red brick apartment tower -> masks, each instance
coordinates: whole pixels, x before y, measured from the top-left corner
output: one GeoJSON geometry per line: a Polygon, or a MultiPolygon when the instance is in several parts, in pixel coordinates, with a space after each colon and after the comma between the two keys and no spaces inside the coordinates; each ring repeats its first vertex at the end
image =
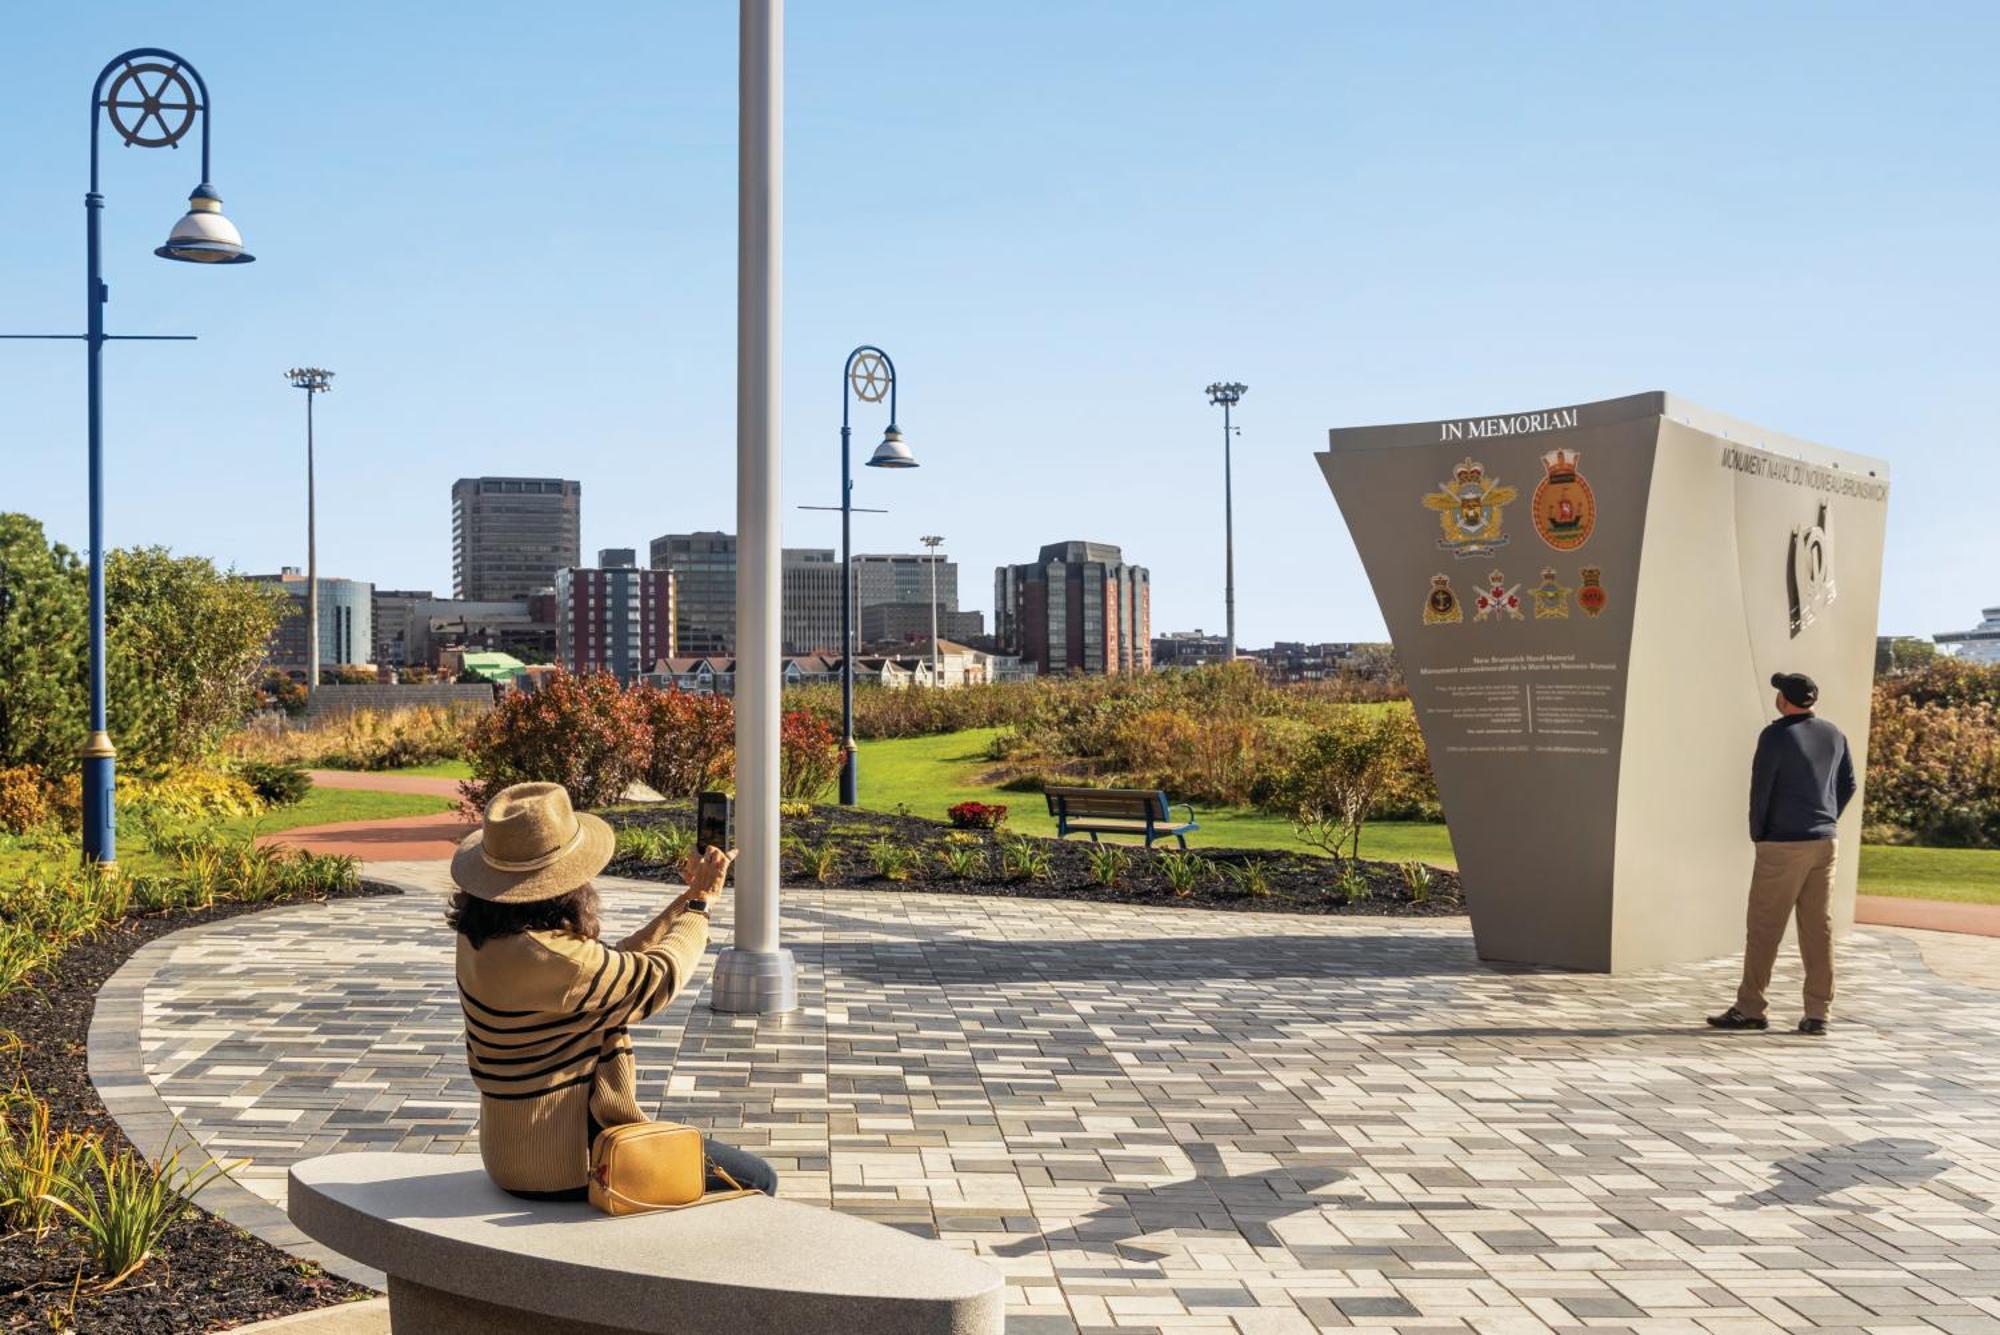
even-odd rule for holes
{"type": "Polygon", "coordinates": [[[568,568],[558,572],[556,594],[559,630],[559,660],[571,672],[609,671],[625,684],[650,671],[659,659],[675,657],[675,580],[673,571],[623,567],[568,568]]]}
{"type": "Polygon", "coordinates": [[[1128,673],[1150,671],[1149,575],[1145,568],[1125,563],[1117,545],[1073,540],[1043,547],[1036,563],[998,568],[996,572],[995,634],[1004,649],[1034,664],[1040,673],[1128,673]]]}

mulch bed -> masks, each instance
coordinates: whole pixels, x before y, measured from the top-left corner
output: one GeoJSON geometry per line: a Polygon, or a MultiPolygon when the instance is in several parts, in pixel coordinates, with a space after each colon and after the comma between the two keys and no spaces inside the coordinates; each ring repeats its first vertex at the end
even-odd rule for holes
{"type": "MultiPolygon", "coordinates": [[[[1165,840],[1152,851],[1127,844],[1128,864],[1115,886],[1100,885],[1092,876],[1091,845],[1085,835],[1062,839],[1024,837],[1047,856],[1047,874],[1028,878],[1007,872],[1001,848],[1017,838],[1007,832],[963,831],[920,817],[815,805],[808,817],[784,820],[783,880],[793,884],[815,883],[803,863],[801,847],[839,846],[840,856],[835,872],[816,883],[830,887],[1051,899],[1243,911],[1336,915],[1452,916],[1467,912],[1457,874],[1434,866],[1424,899],[1416,901],[1399,864],[1362,860],[1347,862],[1293,852],[1197,847],[1188,850],[1205,861],[1205,875],[1185,894],[1176,892],[1166,877],[1164,858],[1176,850],[1165,840]],[[876,871],[869,846],[884,840],[910,849],[912,866],[904,879],[890,879],[876,871]],[[964,880],[948,875],[939,855],[970,838],[979,846],[978,868],[964,880]],[[1350,868],[1366,883],[1366,894],[1351,895],[1340,885],[1343,871],[1350,868]],[[1267,895],[1245,889],[1245,871],[1262,870],[1267,895]]],[[[618,827],[692,826],[693,814],[683,805],[616,809],[603,814],[618,827]]],[[[622,855],[609,869],[616,874],[660,880],[677,879],[679,868],[622,855]]]]}
{"type": "MultiPolygon", "coordinates": [[[[89,1335],[148,1335],[208,1331],[375,1295],[269,1245],[199,1209],[176,1224],[141,1271],[113,1291],[93,1293],[89,1276],[77,1281],[84,1253],[60,1226],[38,1241],[25,1233],[0,1237],[0,1330],[81,1333],[89,1335]]],[[[0,999],[0,1030],[16,1035],[22,1046],[13,1054],[20,1075],[49,1106],[54,1126],[102,1135],[109,1151],[131,1145],[97,1098],[87,1074],[87,1036],[97,990],[140,946],[169,932],[275,905],[224,904],[208,909],[129,917],[64,953],[54,975],[0,999]]],[[[355,895],[395,894],[394,890],[364,883],[355,895]]]]}

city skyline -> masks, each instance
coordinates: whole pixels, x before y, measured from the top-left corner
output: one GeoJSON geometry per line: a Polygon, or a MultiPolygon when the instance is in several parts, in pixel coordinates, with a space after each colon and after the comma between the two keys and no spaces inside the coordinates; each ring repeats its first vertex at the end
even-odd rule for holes
{"type": "MultiPolygon", "coordinates": [[[[1968,625],[2000,550],[1964,461],[1993,437],[1984,413],[1985,314],[2000,291],[1982,236],[1996,187],[1961,165],[1986,153],[1997,113],[1976,90],[1997,19],[1974,5],[1932,7],[1914,24],[1862,5],[1779,5],[1703,18],[1566,6],[1497,15],[1469,5],[1409,16],[1275,3],[1232,14],[1230,44],[1189,42],[1205,10],[989,13],[886,4],[867,18],[804,8],[791,19],[784,544],[832,546],[836,520],[790,507],[835,501],[836,368],[847,347],[871,339],[896,352],[904,429],[922,468],[857,483],[857,550],[899,549],[936,530],[975,572],[1070,532],[1118,543],[1153,570],[1160,627],[1222,625],[1221,457],[1204,383],[1247,380],[1235,460],[1240,640],[1382,638],[1379,616],[1310,458],[1332,426],[1528,410],[1662,387],[1833,446],[1884,453],[1896,468],[1881,630],[1924,635],[1968,625]],[[859,109],[850,72],[865,62],[901,71],[900,98],[859,109]],[[1224,181],[1190,163],[1228,160],[1224,181]]],[[[135,39],[177,43],[231,94],[216,119],[217,182],[259,263],[197,282],[148,254],[192,184],[186,154],[110,154],[105,248],[114,331],[196,333],[199,343],[119,345],[106,401],[112,541],[202,552],[246,572],[303,564],[304,480],[295,401],[271,372],[307,358],[342,367],[341,393],[320,404],[320,564],[391,587],[450,588],[440,500],[456,476],[567,474],[592,488],[582,550],[708,527],[731,528],[734,33],[728,13],[695,11],[666,26],[640,11],[564,16],[502,5],[489,25],[363,3],[321,17],[307,49],[253,21],[165,33],[151,7],[110,3],[42,15],[13,89],[17,188],[33,243],[0,260],[13,329],[68,327],[80,250],[75,82],[135,39]],[[393,198],[397,244],[354,248],[352,210],[393,198]],[[495,73],[530,57],[558,107],[513,98],[495,73]],[[616,200],[603,209],[523,210],[546,198],[616,200]],[[298,158],[304,133],[349,150],[298,158]]],[[[12,508],[35,514],[72,546],[84,538],[79,358],[58,344],[14,344],[0,362],[12,508]]]]}

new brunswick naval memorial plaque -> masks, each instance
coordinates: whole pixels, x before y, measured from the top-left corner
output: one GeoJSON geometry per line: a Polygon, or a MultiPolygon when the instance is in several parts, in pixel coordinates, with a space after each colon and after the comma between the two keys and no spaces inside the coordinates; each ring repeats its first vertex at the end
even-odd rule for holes
{"type": "MultiPolygon", "coordinates": [[[[1845,730],[1864,774],[1888,476],[1887,464],[1740,423],[1661,392],[1509,415],[1333,430],[1319,461],[1351,532],[1397,650],[1438,781],[1482,958],[1602,971],[1634,969],[1739,951],[1752,853],[1747,826],[1749,764],[1759,728],[1773,716],[1771,673],[1806,671],[1821,684],[1820,712],[1845,730]]],[[[1835,906],[1837,930],[1851,926],[1862,803],[1857,797],[1843,817],[1835,906]]]]}

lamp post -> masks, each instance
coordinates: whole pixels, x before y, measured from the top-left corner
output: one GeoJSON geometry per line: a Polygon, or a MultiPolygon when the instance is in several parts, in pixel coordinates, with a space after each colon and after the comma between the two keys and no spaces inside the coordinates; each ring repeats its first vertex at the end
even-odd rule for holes
{"type": "Polygon", "coordinates": [[[306,392],[308,513],[307,602],[308,619],[307,636],[307,689],[309,697],[317,690],[320,678],[320,647],[319,593],[317,581],[313,400],[315,395],[330,391],[333,372],[314,366],[288,369],[284,374],[293,387],[306,392]]]}
{"type": "Polygon", "coordinates": [[[1236,657],[1236,642],[1233,555],[1233,508],[1231,456],[1232,437],[1241,431],[1231,426],[1231,411],[1247,390],[1247,385],[1237,382],[1216,382],[1206,388],[1210,403],[1224,407],[1225,479],[1225,602],[1226,606],[1225,659],[1233,664],[1236,657]]]}
{"type": "Polygon", "coordinates": [[[934,688],[940,685],[940,652],[938,640],[938,564],[937,549],[945,539],[939,535],[924,535],[919,541],[928,548],[930,553],[930,581],[931,585],[930,608],[931,629],[932,683],[934,688]]]}
{"type": "Polygon", "coordinates": [[[105,569],[102,404],[102,345],[111,340],[188,341],[192,336],[106,334],[103,319],[109,291],[102,279],[99,127],[106,114],[127,147],[175,146],[201,118],[201,178],[189,198],[189,209],[154,253],[164,259],[215,265],[251,263],[236,227],[223,215],[220,197],[210,182],[211,109],[205,81],[187,60],[162,48],[142,47],[124,52],[103,66],[92,88],[88,193],[86,199],[86,332],[80,335],[6,335],[10,338],[79,338],[86,342],[89,562],[89,739],[82,751],[83,854],[87,863],[115,866],[115,749],[109,737],[106,700],[105,569]]]}
{"type": "Polygon", "coordinates": [[[855,650],[854,585],[851,544],[852,487],[851,474],[851,397],[873,403],[888,398],[890,419],[882,440],[867,463],[872,468],[912,468],[918,465],[902,438],[896,419],[897,386],[893,363],[881,349],[865,344],[850,352],[843,373],[843,414],[841,432],[841,489],[843,592],[842,696],[843,718],[843,749],[839,788],[840,804],[853,807],[858,799],[857,754],[853,723],[854,663],[855,650]]]}

